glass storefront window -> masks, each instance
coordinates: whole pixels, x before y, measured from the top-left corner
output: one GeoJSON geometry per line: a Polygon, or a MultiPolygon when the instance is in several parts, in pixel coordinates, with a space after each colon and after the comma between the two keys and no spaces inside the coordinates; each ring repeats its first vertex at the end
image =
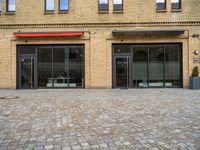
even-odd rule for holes
{"type": "MultiPolygon", "coordinates": [[[[181,59],[181,44],[167,44],[163,43],[165,44],[139,44],[117,45],[113,45],[113,85],[116,86],[119,81],[117,81],[116,76],[116,72],[118,72],[118,68],[116,66],[116,58],[127,57],[133,56],[132,57],[132,62],[129,67],[128,70],[130,70],[129,74],[131,83],[128,87],[180,87],[182,86],[181,59]],[[129,50],[124,49],[122,53],[122,51],[117,49],[126,48],[130,47],[131,51],[129,50]]],[[[121,83],[123,81],[121,80],[120,80],[121,83]]]]}
{"type": "Polygon", "coordinates": [[[114,53],[130,53],[130,45],[114,45],[114,53]]]}
{"type": "Polygon", "coordinates": [[[150,45],[149,48],[149,87],[160,87],[164,86],[164,69],[163,71],[164,67],[164,52],[163,45],[150,45]]]}
{"type": "MultiPolygon", "coordinates": [[[[82,88],[84,87],[84,45],[50,45],[32,46],[29,45],[25,46],[19,46],[18,51],[18,60],[20,63],[20,58],[23,57],[30,57],[30,58],[34,57],[36,64],[36,68],[34,72],[35,72],[37,78],[36,87],[43,88],[66,88],[70,87],[73,88],[77,87],[82,88]]],[[[22,73],[23,70],[19,68],[19,74],[23,74],[22,73]]],[[[18,87],[22,87],[20,84],[18,87]]]]}
{"type": "Polygon", "coordinates": [[[84,78],[84,69],[83,71],[84,67],[84,59],[83,46],[70,46],[69,49],[69,87],[81,87],[83,86],[84,78]]]}
{"type": "Polygon", "coordinates": [[[23,55],[24,54],[35,54],[36,52],[36,47],[34,46],[20,46],[19,51],[19,53],[23,55]]]}
{"type": "Polygon", "coordinates": [[[147,74],[148,55],[148,49],[147,45],[135,45],[137,46],[133,46],[133,56],[132,73],[133,87],[148,87],[147,74]]]}
{"type": "Polygon", "coordinates": [[[51,46],[39,46],[38,49],[37,53],[38,55],[38,86],[41,87],[45,88],[48,87],[53,87],[52,77],[53,71],[52,60],[53,56],[52,58],[52,53],[53,47],[51,46]]]}
{"type": "Polygon", "coordinates": [[[67,47],[65,46],[54,46],[53,53],[53,86],[56,87],[68,87],[68,60],[67,62],[68,58],[67,47]]]}
{"type": "Polygon", "coordinates": [[[170,45],[165,45],[165,86],[168,87],[178,87],[180,84],[180,59],[179,61],[180,55],[180,51],[179,53],[180,46],[176,44],[168,44],[170,45]]]}

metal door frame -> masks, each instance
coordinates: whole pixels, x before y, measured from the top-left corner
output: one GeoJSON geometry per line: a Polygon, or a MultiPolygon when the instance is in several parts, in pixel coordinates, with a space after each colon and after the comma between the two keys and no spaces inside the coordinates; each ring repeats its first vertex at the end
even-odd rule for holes
{"type": "Polygon", "coordinates": [[[18,56],[18,61],[17,68],[18,72],[17,70],[18,73],[17,78],[17,82],[18,80],[17,85],[18,89],[23,89],[21,86],[21,59],[29,59],[34,60],[34,69],[33,67],[34,75],[34,85],[29,89],[34,89],[38,87],[37,74],[37,58],[34,54],[34,56],[29,55],[31,56],[18,56]]]}
{"type": "Polygon", "coordinates": [[[132,79],[131,74],[132,69],[131,64],[132,60],[130,59],[132,59],[130,55],[118,55],[116,56],[117,55],[113,56],[113,74],[112,72],[113,80],[113,88],[131,88],[132,86],[132,82],[130,81],[132,81],[131,77],[132,79]],[[119,58],[126,58],[128,61],[127,67],[128,71],[128,75],[127,73],[128,78],[127,83],[127,87],[117,87],[116,82],[116,59],[119,58]]]}

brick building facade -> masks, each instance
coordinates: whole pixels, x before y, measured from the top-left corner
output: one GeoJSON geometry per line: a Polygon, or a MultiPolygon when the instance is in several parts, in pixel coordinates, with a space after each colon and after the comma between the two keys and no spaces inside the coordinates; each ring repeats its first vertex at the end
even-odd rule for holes
{"type": "Polygon", "coordinates": [[[46,6],[44,0],[37,1],[33,0],[16,0],[14,11],[9,11],[8,1],[2,0],[0,16],[0,88],[65,88],[69,87],[73,88],[77,87],[82,88],[117,88],[126,87],[130,88],[147,87],[182,87],[187,88],[189,85],[189,77],[194,66],[200,66],[199,60],[200,56],[200,4],[199,0],[181,0],[181,8],[173,8],[172,0],[166,0],[165,8],[157,8],[156,0],[122,0],[123,4],[115,9],[114,0],[109,0],[108,5],[105,0],[105,4],[108,8],[102,10],[100,0],[69,0],[67,10],[63,11],[59,10],[61,4],[59,0],[55,0],[53,10],[45,10],[46,6]]]}

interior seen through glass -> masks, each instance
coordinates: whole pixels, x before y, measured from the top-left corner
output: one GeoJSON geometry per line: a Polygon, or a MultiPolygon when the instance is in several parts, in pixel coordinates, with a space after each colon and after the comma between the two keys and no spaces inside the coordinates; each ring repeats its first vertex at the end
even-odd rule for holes
{"type": "Polygon", "coordinates": [[[19,49],[19,56],[23,56],[32,54],[37,57],[37,71],[38,87],[41,88],[62,88],[71,87],[73,88],[78,87],[82,88],[84,85],[84,46],[82,45],[69,45],[71,46],[63,45],[57,45],[53,46],[49,45],[48,46],[44,45],[44,46],[20,46],[19,49]],[[33,48],[34,47],[37,53],[36,54],[33,48]]]}
{"type": "MultiPolygon", "coordinates": [[[[113,54],[113,58],[117,57],[118,58],[126,56],[131,56],[132,58],[132,63],[130,63],[129,68],[130,70],[131,68],[130,75],[131,85],[128,86],[131,87],[181,87],[181,53],[181,45],[179,44],[139,44],[137,45],[131,45],[127,46],[123,45],[114,45],[113,54]],[[131,51],[128,53],[121,53],[123,52],[121,51],[126,52],[131,51]],[[124,50],[125,47],[129,48],[127,49],[129,50],[124,50]]],[[[118,68],[116,68],[116,72],[118,72],[118,68]]],[[[113,74],[113,76],[118,76],[114,74],[113,74]]],[[[116,81],[117,83],[120,81],[116,81]]]]}

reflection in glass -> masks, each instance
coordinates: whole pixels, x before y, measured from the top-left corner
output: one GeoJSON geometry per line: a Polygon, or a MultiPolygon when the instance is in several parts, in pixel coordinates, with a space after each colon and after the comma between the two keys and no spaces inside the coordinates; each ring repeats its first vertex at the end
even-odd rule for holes
{"type": "Polygon", "coordinates": [[[0,13],[2,10],[2,0],[0,0],[0,13]]]}
{"type": "Polygon", "coordinates": [[[175,44],[171,44],[169,45],[165,45],[165,86],[168,87],[178,87],[180,84],[180,65],[179,60],[180,56],[179,51],[179,45],[175,44]]]}
{"type": "Polygon", "coordinates": [[[15,1],[16,0],[8,0],[8,5],[7,3],[8,7],[7,5],[7,11],[15,11],[16,10],[15,1]]]}
{"type": "Polygon", "coordinates": [[[54,0],[46,0],[46,4],[45,9],[47,11],[53,11],[54,9],[54,0]]]}
{"type": "Polygon", "coordinates": [[[164,86],[164,75],[163,71],[164,63],[164,52],[163,45],[149,45],[149,86],[152,87],[160,87],[164,86]]]}
{"type": "Polygon", "coordinates": [[[68,66],[67,57],[68,59],[67,54],[67,47],[65,46],[54,46],[53,53],[53,80],[54,78],[53,82],[54,87],[68,87],[68,66]]]}
{"type": "Polygon", "coordinates": [[[135,45],[137,46],[133,46],[133,59],[132,70],[132,74],[133,86],[136,87],[148,87],[147,75],[147,71],[148,55],[148,49],[147,45],[135,45]]]}
{"type": "Polygon", "coordinates": [[[113,10],[116,11],[122,11],[123,9],[123,0],[113,0],[113,10]]]}
{"type": "Polygon", "coordinates": [[[166,8],[166,0],[156,0],[156,9],[159,10],[165,10],[166,8]]]}
{"type": "Polygon", "coordinates": [[[52,77],[52,48],[51,46],[39,46],[38,50],[37,54],[38,52],[38,86],[41,87],[51,87],[53,86],[52,77]]]}
{"type": "Polygon", "coordinates": [[[25,89],[29,88],[33,88],[34,86],[34,59],[30,59],[32,58],[28,59],[21,59],[21,88],[25,89]]]}
{"type": "Polygon", "coordinates": [[[84,53],[83,46],[70,46],[69,49],[69,87],[81,87],[83,86],[84,78],[84,53]]]}
{"type": "Polygon", "coordinates": [[[19,50],[20,54],[35,54],[36,50],[36,47],[34,46],[20,46],[19,50]]]}
{"type": "Polygon", "coordinates": [[[125,58],[116,58],[116,87],[122,87],[127,88],[129,85],[129,76],[128,78],[129,74],[128,69],[129,65],[129,61],[128,57],[123,57],[125,58]]]}
{"type": "Polygon", "coordinates": [[[67,11],[69,7],[68,6],[68,0],[59,0],[59,10],[62,11],[67,11]]]}
{"type": "Polygon", "coordinates": [[[130,53],[130,45],[114,45],[114,53],[130,53]]]}
{"type": "Polygon", "coordinates": [[[172,9],[181,9],[181,0],[171,0],[171,5],[172,9]]]}
{"type": "Polygon", "coordinates": [[[108,11],[108,0],[99,0],[99,11],[108,11]]]}

